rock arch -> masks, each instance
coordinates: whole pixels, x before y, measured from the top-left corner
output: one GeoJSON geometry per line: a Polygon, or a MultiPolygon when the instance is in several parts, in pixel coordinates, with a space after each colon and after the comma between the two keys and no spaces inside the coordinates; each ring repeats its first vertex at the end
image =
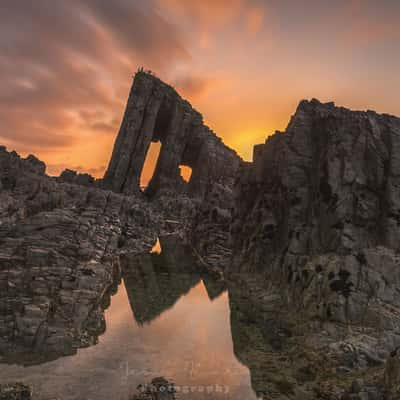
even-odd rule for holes
{"type": "Polygon", "coordinates": [[[140,190],[140,178],[147,153],[151,142],[161,141],[161,149],[155,171],[146,191],[149,196],[154,196],[161,190],[168,190],[176,192],[185,192],[192,196],[203,196],[207,190],[208,185],[215,183],[232,186],[237,171],[241,163],[240,157],[223,143],[203,122],[201,114],[192,108],[189,102],[183,100],[173,88],[151,74],[140,71],[136,74],[132,87],[119,133],[115,143],[113,153],[103,181],[105,187],[114,191],[129,194],[135,193],[140,190]],[[192,176],[188,183],[182,179],[179,168],[182,164],[192,169],[192,176]]]}

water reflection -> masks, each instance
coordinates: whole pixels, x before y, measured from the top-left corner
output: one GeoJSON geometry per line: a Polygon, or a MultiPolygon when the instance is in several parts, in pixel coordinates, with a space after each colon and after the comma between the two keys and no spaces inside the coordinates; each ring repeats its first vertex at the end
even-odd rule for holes
{"type": "Polygon", "coordinates": [[[166,237],[158,240],[163,251],[139,256],[124,255],[121,260],[123,277],[129,300],[135,319],[139,324],[149,323],[169,308],[173,307],[177,300],[200,282],[200,277],[195,266],[190,250],[186,246],[178,245],[175,237],[166,237]]]}
{"type": "MultiPolygon", "coordinates": [[[[79,349],[96,345],[106,330],[106,322],[104,316],[104,310],[110,306],[111,296],[116,293],[120,279],[119,273],[115,271],[114,283],[103,293],[103,290],[110,275],[103,279],[100,272],[96,278],[91,270],[80,270],[76,282],[65,281],[61,290],[55,283],[55,291],[44,296],[39,296],[35,294],[31,287],[24,285],[19,286],[13,285],[12,290],[0,290],[0,363],[7,364],[18,364],[26,366],[46,363],[67,356],[75,355],[79,349]],[[84,280],[89,272],[88,281],[93,286],[88,290],[78,288],[79,282],[84,280]]],[[[49,280],[54,278],[50,275],[49,280]]]]}
{"type": "MultiPolygon", "coordinates": [[[[96,339],[98,345],[80,349],[73,357],[63,357],[37,365],[23,367],[17,364],[0,366],[0,382],[19,381],[33,384],[38,398],[45,400],[60,398],[64,400],[117,399],[127,400],[139,384],[149,382],[157,376],[163,376],[174,383],[181,389],[180,398],[196,399],[215,399],[252,400],[256,398],[251,386],[249,370],[237,360],[234,353],[231,332],[228,294],[223,284],[201,275],[197,272],[188,249],[177,244],[173,238],[160,239],[162,252],[138,257],[127,256],[122,259],[122,274],[123,280],[104,315],[107,328],[104,334],[96,339]]],[[[104,323],[99,333],[104,332],[104,323]]]]}
{"type": "MultiPolygon", "coordinates": [[[[289,355],[291,332],[279,323],[279,318],[275,317],[271,318],[271,314],[255,308],[253,303],[249,301],[247,294],[239,286],[229,286],[229,300],[231,315],[231,330],[235,355],[240,362],[250,369],[252,387],[258,398],[267,399],[300,398],[296,393],[297,380],[292,376],[288,373],[293,370],[293,360],[289,355]]],[[[299,379],[306,380],[304,376],[299,379]]],[[[300,368],[302,363],[297,363],[300,368]]],[[[306,396],[301,398],[309,398],[306,396]]]]}

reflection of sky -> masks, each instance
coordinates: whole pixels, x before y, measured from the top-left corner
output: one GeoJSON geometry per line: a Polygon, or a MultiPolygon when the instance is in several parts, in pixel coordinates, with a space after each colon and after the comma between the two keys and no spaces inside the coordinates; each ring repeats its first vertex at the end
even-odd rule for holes
{"type": "Polygon", "coordinates": [[[228,295],[225,293],[211,303],[203,283],[199,283],[171,309],[162,314],[150,324],[139,327],[134,321],[127,297],[125,288],[122,284],[117,294],[113,297],[110,308],[106,311],[107,331],[100,339],[99,344],[91,348],[79,350],[78,355],[64,358],[40,366],[25,368],[14,366],[2,366],[0,370],[0,382],[22,380],[33,383],[46,400],[59,396],[64,400],[117,399],[126,400],[129,394],[133,393],[138,384],[145,383],[158,376],[163,376],[179,385],[198,386],[220,385],[221,388],[229,387],[229,394],[217,394],[194,393],[182,398],[197,399],[214,399],[251,400],[256,398],[250,387],[249,371],[234,358],[230,329],[228,295]]]}

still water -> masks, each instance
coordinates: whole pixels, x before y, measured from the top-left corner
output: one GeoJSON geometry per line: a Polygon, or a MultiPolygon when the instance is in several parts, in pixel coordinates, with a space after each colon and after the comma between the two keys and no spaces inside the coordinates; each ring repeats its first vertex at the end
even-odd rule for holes
{"type": "Polygon", "coordinates": [[[116,294],[112,297],[110,306],[105,310],[106,331],[98,338],[98,344],[84,349],[79,349],[75,355],[62,357],[50,362],[26,367],[17,364],[0,366],[0,382],[22,381],[33,385],[36,399],[47,400],[59,398],[65,400],[115,399],[128,400],[136,391],[137,385],[151,382],[153,378],[163,376],[177,385],[179,399],[206,399],[253,400],[257,398],[252,388],[249,369],[239,361],[235,355],[231,327],[229,294],[220,283],[188,270],[187,265],[175,252],[169,253],[167,249],[160,255],[145,255],[142,259],[125,262],[124,272],[116,294]]]}

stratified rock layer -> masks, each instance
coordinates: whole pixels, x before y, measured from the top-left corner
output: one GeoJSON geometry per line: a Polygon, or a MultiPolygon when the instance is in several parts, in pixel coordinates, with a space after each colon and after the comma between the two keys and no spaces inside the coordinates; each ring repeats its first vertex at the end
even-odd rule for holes
{"type": "Polygon", "coordinates": [[[175,90],[151,74],[143,72],[138,72],[135,77],[119,133],[114,148],[111,160],[104,178],[104,186],[116,192],[125,193],[137,193],[140,189],[140,178],[148,150],[151,142],[161,141],[161,148],[154,176],[150,182],[146,192],[150,195],[155,195],[162,189],[178,193],[186,192],[193,196],[201,197],[216,183],[232,186],[236,173],[241,161],[235,152],[227,147],[209,128],[204,125],[202,116],[186,101],[181,98],[175,90]],[[182,165],[192,167],[192,177],[187,185],[181,176],[179,167],[182,165]]]}
{"type": "Polygon", "coordinates": [[[103,309],[118,277],[119,265],[118,253],[124,249],[133,252],[142,252],[151,247],[157,234],[158,219],[143,202],[142,198],[128,197],[93,187],[60,182],[57,178],[51,178],[45,175],[45,165],[33,156],[23,159],[14,152],[10,153],[0,146],[0,356],[3,362],[16,362],[26,364],[41,362],[76,352],[79,347],[96,343],[99,335],[105,331],[103,309]]]}

